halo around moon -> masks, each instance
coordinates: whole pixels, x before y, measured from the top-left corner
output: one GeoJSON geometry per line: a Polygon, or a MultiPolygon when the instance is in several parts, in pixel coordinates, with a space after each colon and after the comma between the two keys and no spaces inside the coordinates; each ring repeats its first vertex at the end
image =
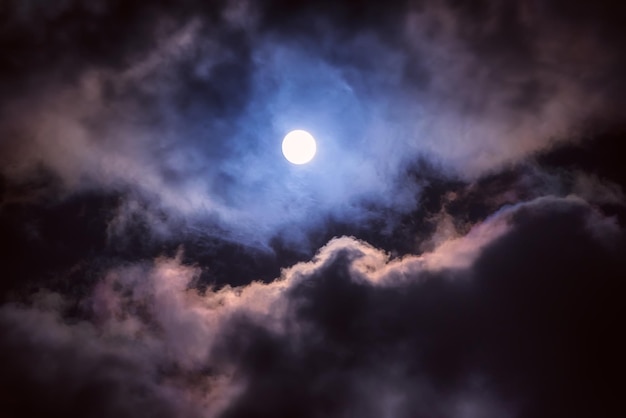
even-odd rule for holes
{"type": "Polygon", "coordinates": [[[293,130],[286,135],[282,143],[282,152],[286,159],[293,164],[300,165],[310,162],[316,154],[316,142],[313,136],[309,133],[303,130],[293,130]]]}

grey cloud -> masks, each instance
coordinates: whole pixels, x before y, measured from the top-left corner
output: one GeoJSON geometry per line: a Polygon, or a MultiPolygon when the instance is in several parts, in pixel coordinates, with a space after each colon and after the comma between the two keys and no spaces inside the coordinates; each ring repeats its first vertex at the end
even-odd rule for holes
{"type": "Polygon", "coordinates": [[[18,417],[44,415],[53,417],[70,416],[98,417],[117,416],[134,416],[140,409],[145,416],[159,417],[172,416],[179,407],[171,396],[154,382],[145,378],[146,369],[137,352],[132,354],[119,348],[104,347],[96,329],[89,323],[78,323],[68,327],[55,313],[4,305],[0,314],[0,326],[3,336],[0,342],[3,373],[0,381],[3,415],[11,418],[18,417]]]}
{"type": "Polygon", "coordinates": [[[489,417],[618,416],[624,347],[618,334],[624,323],[624,179],[614,137],[575,148],[582,137],[622,120],[624,83],[620,6],[500,1],[350,2],[320,1],[312,3],[227,1],[209,2],[163,0],[151,2],[5,2],[0,8],[0,221],[4,260],[0,315],[0,398],[9,416],[129,416],[138,412],[154,417],[401,416],[489,417]],[[309,166],[291,167],[280,155],[281,136],[291,128],[307,128],[318,138],[319,154],[309,166]],[[355,234],[329,240],[309,261],[297,263],[334,235],[355,234]]]}
{"type": "Polygon", "coordinates": [[[624,349],[618,334],[625,317],[620,300],[626,268],[621,257],[625,243],[623,228],[579,198],[545,197],[503,209],[464,235],[444,242],[428,253],[397,258],[349,236],[332,240],[310,261],[291,266],[274,282],[207,290],[201,293],[192,287],[200,269],[169,258],[111,269],[80,304],[91,313],[84,320],[72,320],[58,296],[40,293],[32,307],[2,307],[2,367],[9,372],[3,386],[17,379],[25,384],[10,387],[17,417],[27,415],[31,404],[60,415],[88,402],[86,416],[118,416],[145,404],[157,416],[320,416],[342,416],[346,414],[412,416],[425,413],[436,416],[548,416],[556,409],[574,417],[599,412],[612,417],[619,409],[619,357],[624,349]]]}
{"type": "MultiPolygon", "coordinates": [[[[337,246],[332,257],[290,290],[289,338],[248,325],[236,328],[227,347],[243,370],[248,388],[225,416],[319,415],[340,415],[364,406],[358,413],[377,415],[385,396],[374,390],[364,396],[359,392],[360,382],[372,380],[397,395],[400,416],[413,416],[425,413],[437,416],[463,416],[461,411],[446,409],[467,391],[485,394],[495,416],[549,416],[553,409],[584,417],[600,409],[611,416],[617,413],[619,396],[614,386],[622,372],[610,369],[619,356],[617,328],[624,321],[618,295],[624,269],[615,247],[605,253],[606,239],[623,248],[623,231],[613,238],[603,234],[596,236],[598,221],[617,231],[617,224],[596,214],[581,200],[547,198],[506,210],[485,224],[508,219],[508,231],[495,234],[466,267],[445,266],[446,250],[457,254],[449,259],[456,260],[462,247],[441,247],[423,260],[409,258],[388,264],[369,248],[345,242],[337,246]],[[444,264],[428,263],[430,257],[444,264]],[[402,281],[388,279],[405,276],[402,281]]],[[[480,401],[469,396],[468,404],[480,409],[480,401]]]]}

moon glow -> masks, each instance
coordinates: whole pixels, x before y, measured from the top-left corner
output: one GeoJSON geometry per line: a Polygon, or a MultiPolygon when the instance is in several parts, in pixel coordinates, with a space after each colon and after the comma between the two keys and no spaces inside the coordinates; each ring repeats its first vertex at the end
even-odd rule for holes
{"type": "Polygon", "coordinates": [[[316,142],[311,134],[303,130],[295,130],[288,133],[283,140],[282,145],[282,152],[286,159],[293,164],[300,165],[310,162],[316,154],[316,142]]]}

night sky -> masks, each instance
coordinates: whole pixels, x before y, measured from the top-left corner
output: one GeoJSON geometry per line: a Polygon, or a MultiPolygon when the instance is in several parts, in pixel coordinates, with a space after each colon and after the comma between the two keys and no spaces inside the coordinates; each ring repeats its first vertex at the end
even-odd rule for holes
{"type": "Polygon", "coordinates": [[[545,0],[302,1],[274,0],[0,0],[0,417],[167,418],[622,418],[626,386],[626,152],[626,7],[625,2],[545,0]],[[281,154],[281,139],[293,129],[305,129],[317,139],[317,154],[309,164],[292,165],[281,154]]]}

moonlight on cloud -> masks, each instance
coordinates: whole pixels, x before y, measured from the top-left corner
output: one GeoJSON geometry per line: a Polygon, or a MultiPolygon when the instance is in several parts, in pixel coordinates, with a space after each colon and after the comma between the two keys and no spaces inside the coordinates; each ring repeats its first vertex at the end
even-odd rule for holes
{"type": "Polygon", "coordinates": [[[132,0],[0,0],[0,418],[329,418],[434,417],[457,418],[624,418],[626,295],[626,169],[622,152],[626,131],[626,1],[506,0],[132,0]]]}

